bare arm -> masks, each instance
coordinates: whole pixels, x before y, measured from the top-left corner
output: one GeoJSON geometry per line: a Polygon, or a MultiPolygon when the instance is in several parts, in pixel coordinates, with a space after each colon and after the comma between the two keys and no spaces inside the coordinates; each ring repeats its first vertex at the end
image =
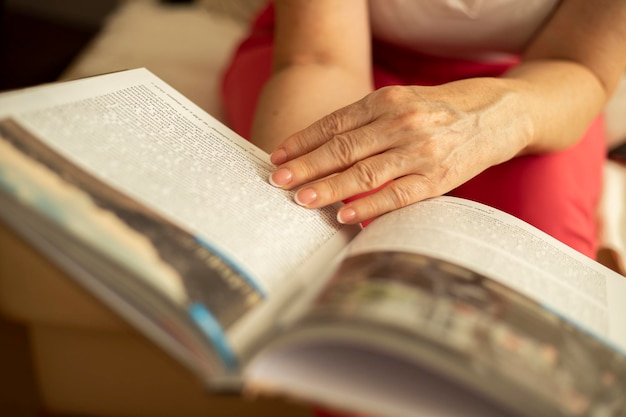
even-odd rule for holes
{"type": "Polygon", "coordinates": [[[277,0],[276,5],[276,25],[273,75],[262,92],[255,116],[251,140],[267,151],[272,151],[280,142],[293,133],[304,128],[328,113],[355,101],[372,91],[370,35],[366,0],[277,0]]]}
{"type": "Polygon", "coordinates": [[[615,89],[626,68],[626,2],[619,0],[563,0],[553,17],[529,45],[524,54],[522,63],[507,74],[508,78],[522,82],[520,88],[528,102],[528,109],[534,126],[533,135],[523,153],[545,152],[567,147],[580,138],[591,121],[603,108],[615,89]]]}
{"type": "MultiPolygon", "coordinates": [[[[280,164],[272,176],[273,183],[286,189],[293,189],[316,180],[296,193],[296,201],[307,208],[321,207],[388,184],[371,195],[352,202],[339,209],[338,218],[344,223],[357,223],[423,199],[446,193],[491,166],[501,163],[521,154],[549,152],[565,148],[578,140],[594,117],[601,111],[626,68],[626,0],[562,0],[554,15],[526,48],[521,64],[501,78],[477,78],[457,81],[434,87],[389,87],[372,92],[365,97],[322,118],[309,127],[287,137],[272,155],[272,162],[280,164]]],[[[318,106],[322,113],[331,106],[318,106]]],[[[315,118],[321,115],[312,112],[308,115],[315,118]]]]}

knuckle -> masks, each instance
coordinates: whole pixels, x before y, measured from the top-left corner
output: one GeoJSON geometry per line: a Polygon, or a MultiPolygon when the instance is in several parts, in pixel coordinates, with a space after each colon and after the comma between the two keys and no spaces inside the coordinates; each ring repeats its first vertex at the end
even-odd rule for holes
{"type": "Polygon", "coordinates": [[[397,187],[397,186],[390,189],[393,202],[396,207],[404,207],[412,203],[412,195],[406,187],[397,187]]]}
{"type": "Polygon", "coordinates": [[[405,183],[401,185],[395,182],[389,185],[388,188],[394,206],[398,208],[404,207],[417,201],[418,200],[417,196],[420,194],[417,186],[410,186],[405,183]]]}
{"type": "Polygon", "coordinates": [[[396,172],[408,172],[412,171],[415,166],[415,160],[416,156],[412,152],[407,150],[408,149],[391,149],[385,152],[385,157],[379,160],[380,169],[392,169],[396,172]]]}
{"type": "Polygon", "coordinates": [[[318,167],[314,164],[307,158],[301,158],[296,165],[291,165],[289,168],[297,172],[298,173],[298,177],[303,179],[308,180],[312,179],[316,177],[316,172],[318,171],[318,167]]]}
{"type": "Polygon", "coordinates": [[[324,194],[328,202],[329,201],[337,201],[344,197],[343,192],[343,183],[334,179],[327,180],[323,184],[325,189],[324,194]]]}
{"type": "Polygon", "coordinates": [[[371,164],[366,161],[360,161],[355,163],[352,168],[356,175],[358,181],[366,186],[368,190],[376,188],[382,184],[382,176],[379,170],[377,169],[371,164]]]}
{"type": "Polygon", "coordinates": [[[397,125],[399,130],[411,132],[416,132],[423,131],[426,126],[425,120],[424,113],[416,108],[407,108],[400,114],[396,118],[395,122],[397,125]]]}
{"type": "Polygon", "coordinates": [[[401,86],[397,85],[388,86],[378,89],[376,95],[378,100],[380,100],[385,103],[394,104],[399,102],[403,100],[406,95],[405,88],[401,86]]]}
{"type": "Polygon", "coordinates": [[[328,144],[328,150],[331,154],[331,157],[339,162],[343,166],[347,166],[351,165],[354,161],[354,155],[356,144],[349,135],[341,134],[334,136],[332,140],[328,144]]]}
{"type": "Polygon", "coordinates": [[[443,159],[445,159],[447,152],[442,143],[434,138],[429,138],[421,141],[420,145],[421,147],[421,154],[427,156],[429,163],[439,165],[443,159]]]}
{"type": "Polygon", "coordinates": [[[342,118],[337,110],[323,117],[320,121],[320,125],[322,130],[326,136],[331,137],[339,132],[343,131],[343,127],[342,118]]]}
{"type": "Polygon", "coordinates": [[[401,86],[394,86],[381,89],[379,99],[387,108],[392,109],[389,113],[397,130],[404,131],[417,131],[421,130],[426,126],[425,122],[428,114],[428,110],[421,101],[407,95],[407,92],[403,91],[401,86]]]}

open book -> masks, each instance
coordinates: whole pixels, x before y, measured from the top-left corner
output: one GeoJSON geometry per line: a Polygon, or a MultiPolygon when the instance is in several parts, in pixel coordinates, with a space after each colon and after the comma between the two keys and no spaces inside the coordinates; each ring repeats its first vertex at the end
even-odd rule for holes
{"type": "Polygon", "coordinates": [[[196,374],[212,390],[238,390],[264,395],[284,395],[341,410],[375,416],[623,416],[626,411],[626,279],[521,221],[489,207],[449,196],[430,199],[379,217],[364,229],[337,224],[333,207],[310,211],[293,203],[291,194],[266,183],[272,168],[267,155],[225,127],[144,68],[67,82],[56,83],[0,94],[0,218],[95,295],[196,374]]]}

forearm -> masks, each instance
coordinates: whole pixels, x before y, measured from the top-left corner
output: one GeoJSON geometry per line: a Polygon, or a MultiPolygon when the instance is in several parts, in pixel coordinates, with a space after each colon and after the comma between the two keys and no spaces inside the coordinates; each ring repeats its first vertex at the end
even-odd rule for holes
{"type": "Polygon", "coordinates": [[[355,101],[372,91],[372,84],[369,77],[355,74],[344,68],[329,65],[306,64],[287,66],[276,71],[264,87],[258,102],[253,125],[251,141],[270,153],[278,144],[288,136],[306,127],[313,122],[337,109],[355,101]]]}
{"type": "Polygon", "coordinates": [[[524,109],[529,112],[534,126],[534,134],[525,152],[543,152],[561,149],[580,138],[589,124],[604,107],[626,69],[626,3],[622,0],[568,0],[562,2],[550,20],[528,45],[522,57],[522,64],[505,76],[518,82],[526,102],[524,109]]]}
{"type": "Polygon", "coordinates": [[[327,114],[359,99],[372,90],[372,79],[369,22],[366,0],[317,0],[313,1],[275,0],[276,16],[275,39],[272,76],[265,86],[257,104],[251,140],[266,150],[271,151],[284,139],[327,114]]]}
{"type": "Polygon", "coordinates": [[[511,82],[511,87],[519,96],[520,103],[519,112],[524,112],[523,116],[529,121],[530,127],[526,145],[518,154],[544,153],[561,150],[570,146],[581,138],[592,121],[602,110],[611,92],[606,91],[593,73],[587,68],[575,62],[560,60],[531,60],[521,64],[505,74],[505,79],[511,82]]]}

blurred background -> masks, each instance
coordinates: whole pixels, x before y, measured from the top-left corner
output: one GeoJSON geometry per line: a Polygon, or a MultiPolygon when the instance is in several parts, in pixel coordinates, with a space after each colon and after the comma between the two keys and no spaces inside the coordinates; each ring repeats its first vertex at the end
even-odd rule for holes
{"type": "Polygon", "coordinates": [[[83,47],[95,36],[107,15],[114,10],[119,0],[0,0],[0,90],[4,90],[32,85],[54,80],[83,47]]]}
{"type": "MultiPolygon", "coordinates": [[[[308,408],[278,401],[246,402],[235,396],[210,397],[195,376],[95,300],[0,221],[0,417],[205,417],[208,416],[308,416],[308,408]]],[[[59,77],[78,78],[128,68],[145,66],[215,116],[220,115],[219,80],[227,60],[247,28],[249,21],[265,0],[195,0],[193,4],[175,5],[165,3],[192,3],[190,0],[0,0],[0,92],[56,81],[59,77]]]]}
{"type": "MultiPolygon", "coordinates": [[[[117,0],[0,0],[0,91],[24,87],[55,80],[68,64],[95,35],[106,17],[116,6],[117,0]]],[[[0,314],[0,411],[1,415],[16,417],[28,417],[41,416],[39,406],[36,385],[33,379],[31,365],[29,358],[30,350],[27,331],[23,326],[6,320],[0,314]]]]}

